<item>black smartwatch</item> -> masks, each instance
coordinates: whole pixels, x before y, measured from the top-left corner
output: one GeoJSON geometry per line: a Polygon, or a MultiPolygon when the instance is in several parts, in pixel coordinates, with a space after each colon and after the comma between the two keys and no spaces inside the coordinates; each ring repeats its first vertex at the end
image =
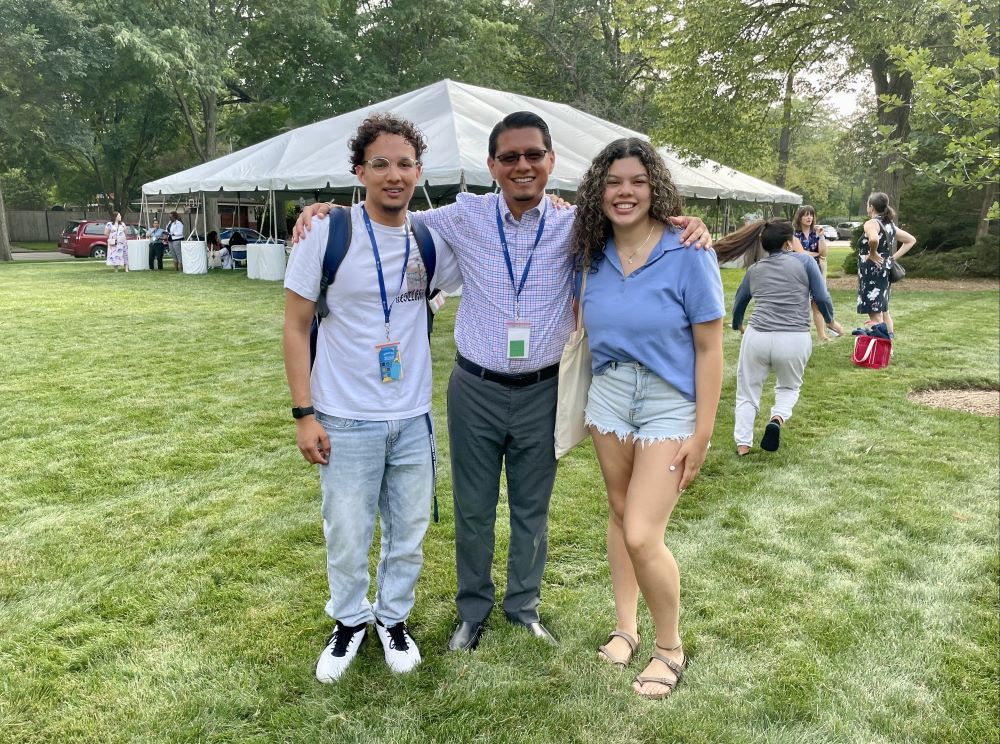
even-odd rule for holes
{"type": "Polygon", "coordinates": [[[291,409],[293,418],[297,420],[309,415],[312,415],[316,412],[312,406],[307,406],[305,407],[294,407],[291,409]]]}

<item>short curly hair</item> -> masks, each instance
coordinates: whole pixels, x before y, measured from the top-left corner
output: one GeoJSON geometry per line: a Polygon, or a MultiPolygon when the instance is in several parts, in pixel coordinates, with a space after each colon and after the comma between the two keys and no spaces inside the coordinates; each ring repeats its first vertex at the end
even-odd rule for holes
{"type": "Polygon", "coordinates": [[[380,134],[393,134],[401,136],[415,149],[415,159],[419,162],[427,147],[426,141],[422,133],[413,123],[388,113],[377,113],[369,116],[361,123],[355,135],[348,143],[351,153],[351,174],[355,173],[356,167],[365,163],[365,150],[380,134]]]}
{"type": "Polygon", "coordinates": [[[579,264],[588,263],[593,267],[603,259],[603,253],[606,242],[611,233],[611,223],[603,211],[605,184],[610,166],[617,160],[633,157],[638,158],[648,173],[651,192],[649,215],[652,219],[669,225],[668,218],[682,214],[683,200],[661,156],[649,142],[638,138],[623,138],[611,142],[594,159],[578,188],[572,238],[573,248],[579,264]]]}

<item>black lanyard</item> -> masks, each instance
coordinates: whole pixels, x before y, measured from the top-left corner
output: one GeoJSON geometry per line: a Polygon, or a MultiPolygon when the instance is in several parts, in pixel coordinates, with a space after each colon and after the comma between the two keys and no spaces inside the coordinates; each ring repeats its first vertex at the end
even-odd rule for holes
{"type": "Polygon", "coordinates": [[[519,284],[515,280],[512,262],[505,235],[503,223],[500,212],[498,199],[496,206],[496,218],[499,236],[508,273],[514,293],[515,303],[515,320],[519,320],[519,296],[525,284],[532,263],[534,251],[538,244],[542,235],[545,223],[544,213],[540,220],[530,255],[524,267],[519,284]]]}
{"type": "Polygon", "coordinates": [[[383,310],[384,316],[386,339],[390,341],[390,317],[392,306],[395,302],[396,297],[402,289],[405,280],[410,251],[410,237],[408,223],[406,226],[405,251],[400,284],[391,304],[388,301],[379,251],[370,219],[366,209],[362,204],[362,212],[366,228],[369,235],[375,261],[383,310]]]}

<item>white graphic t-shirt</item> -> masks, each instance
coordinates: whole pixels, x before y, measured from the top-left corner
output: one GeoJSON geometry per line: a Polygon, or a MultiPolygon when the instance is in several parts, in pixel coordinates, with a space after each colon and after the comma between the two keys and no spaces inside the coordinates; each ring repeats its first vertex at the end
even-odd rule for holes
{"type": "MultiPolygon", "coordinates": [[[[372,224],[381,262],[390,312],[390,339],[386,338],[383,308],[373,250],[359,204],[352,207],[352,242],[326,295],[330,312],[320,325],[316,357],[311,376],[312,405],[321,413],[358,420],[384,420],[408,418],[429,412],[431,405],[431,366],[426,317],[427,276],[414,235],[410,234],[410,257],[404,270],[406,228],[372,224]],[[401,380],[383,383],[377,347],[388,341],[400,343],[401,380]]],[[[318,300],[323,259],[331,220],[316,218],[306,238],[294,246],[286,271],[284,287],[311,301],[318,300]]],[[[438,234],[432,233],[437,254],[433,287],[452,293],[461,286],[461,272],[450,247],[438,234]]]]}

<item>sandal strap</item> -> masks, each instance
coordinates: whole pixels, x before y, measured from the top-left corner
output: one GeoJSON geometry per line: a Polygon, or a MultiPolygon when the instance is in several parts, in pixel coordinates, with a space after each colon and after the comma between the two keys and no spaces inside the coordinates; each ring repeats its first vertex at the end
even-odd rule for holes
{"type": "Polygon", "coordinates": [[[606,644],[609,644],[613,638],[617,637],[624,639],[631,649],[632,653],[634,654],[638,648],[639,644],[639,640],[638,639],[623,631],[616,629],[609,634],[606,644]]]}
{"type": "Polygon", "coordinates": [[[685,656],[681,664],[676,663],[675,661],[655,651],[650,657],[650,661],[656,660],[666,665],[676,676],[676,682],[679,683],[682,678],[687,665],[687,657],[685,656]]]}
{"type": "Polygon", "coordinates": [[[654,683],[663,685],[668,688],[669,691],[673,691],[678,683],[680,679],[669,679],[662,677],[657,677],[642,675],[637,675],[632,682],[638,682],[640,685],[648,683],[654,683]]]}

